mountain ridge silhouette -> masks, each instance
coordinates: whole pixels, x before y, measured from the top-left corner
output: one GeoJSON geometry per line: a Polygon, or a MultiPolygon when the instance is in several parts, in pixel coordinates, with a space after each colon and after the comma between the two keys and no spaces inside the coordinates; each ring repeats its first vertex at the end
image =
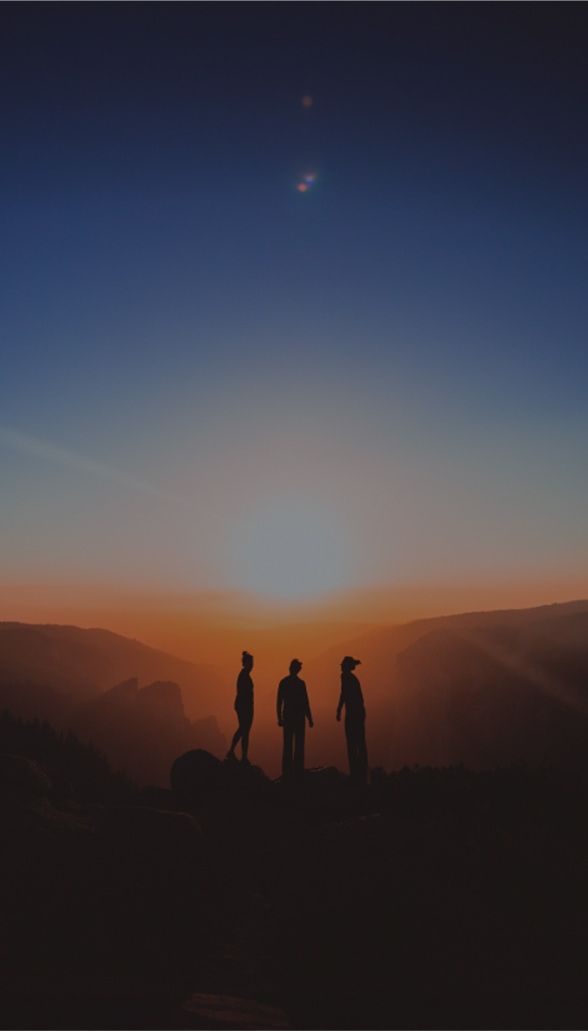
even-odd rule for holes
{"type": "MultiPolygon", "coordinates": [[[[588,601],[579,600],[525,608],[458,613],[375,628],[343,641],[304,663],[317,722],[312,737],[310,762],[346,768],[343,737],[334,718],[339,689],[339,666],[342,653],[355,654],[362,659],[361,678],[367,705],[367,736],[372,764],[389,769],[418,764],[451,765],[458,762],[477,768],[520,762],[585,765],[588,746],[588,601]]],[[[105,629],[9,622],[0,624],[0,705],[25,717],[41,717],[86,735],[118,765],[132,752],[137,758],[123,768],[143,782],[150,777],[161,784],[170,754],[201,746],[221,755],[221,735],[232,719],[233,685],[229,652],[219,652],[219,671],[174,656],[105,629]],[[151,710],[161,705],[167,721],[169,744],[155,761],[157,721],[151,710]],[[134,701],[125,707],[116,696],[124,682],[137,678],[134,701]],[[164,705],[162,688],[152,688],[152,706],[147,706],[146,686],[160,683],[179,684],[180,695],[170,688],[164,705]],[[139,755],[148,740],[153,752],[153,765],[144,765],[139,755]],[[102,724],[100,733],[87,731],[93,717],[102,724]],[[130,750],[120,742],[132,742],[130,750]]],[[[277,773],[279,744],[274,727],[273,703],[279,670],[275,656],[256,653],[256,714],[252,734],[252,758],[272,775],[277,773]]]]}

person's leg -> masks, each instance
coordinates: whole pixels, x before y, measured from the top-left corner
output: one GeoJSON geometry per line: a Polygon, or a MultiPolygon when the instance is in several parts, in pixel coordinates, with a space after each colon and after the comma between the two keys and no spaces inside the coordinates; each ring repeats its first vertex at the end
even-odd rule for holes
{"type": "Polygon", "coordinates": [[[368,778],[368,763],[367,746],[365,734],[365,720],[362,720],[358,728],[357,754],[358,772],[362,783],[366,783],[368,778]]]}
{"type": "Polygon", "coordinates": [[[306,722],[304,718],[296,723],[294,742],[294,763],[297,774],[301,774],[304,769],[305,735],[305,730],[306,722]]]}
{"type": "Polygon", "coordinates": [[[252,714],[247,713],[243,718],[241,725],[241,733],[242,761],[248,761],[248,755],[249,737],[253,719],[252,714]]]}
{"type": "Polygon", "coordinates": [[[238,728],[233,737],[229,751],[226,756],[233,756],[236,747],[242,736],[241,721],[239,717],[239,724],[238,728]]]}
{"type": "Polygon", "coordinates": [[[291,771],[292,765],[292,754],[293,732],[292,724],[284,722],[283,729],[283,746],[282,769],[282,773],[284,778],[288,777],[291,771]]]}
{"type": "Polygon", "coordinates": [[[356,720],[350,719],[346,725],[347,738],[348,742],[349,767],[352,780],[357,781],[359,777],[359,752],[358,729],[358,724],[356,720]]]}
{"type": "Polygon", "coordinates": [[[355,765],[355,745],[353,731],[353,725],[351,720],[348,717],[345,721],[345,731],[348,757],[349,773],[353,778],[355,765]]]}

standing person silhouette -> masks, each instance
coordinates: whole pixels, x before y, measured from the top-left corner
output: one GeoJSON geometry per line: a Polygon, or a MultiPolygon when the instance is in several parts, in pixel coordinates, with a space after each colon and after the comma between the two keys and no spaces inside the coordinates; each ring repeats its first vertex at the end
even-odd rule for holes
{"type": "Polygon", "coordinates": [[[254,688],[251,673],[254,663],[254,657],[249,653],[243,650],[242,657],[242,667],[237,679],[237,691],[234,706],[238,719],[238,728],[233,737],[230,749],[227,754],[227,758],[235,759],[235,749],[239,741],[241,741],[242,757],[242,763],[249,763],[248,756],[249,736],[253,720],[254,710],[254,688]]]}
{"type": "Polygon", "coordinates": [[[290,662],[289,675],[280,681],[277,694],[277,724],[283,728],[283,748],[282,771],[285,780],[292,775],[300,776],[304,769],[304,752],[306,719],[310,728],[314,726],[305,683],[298,675],[303,665],[297,658],[290,662]]]}
{"type": "Polygon", "coordinates": [[[361,661],[346,655],[341,662],[341,691],[336,714],[337,721],[340,721],[343,707],[345,707],[345,732],[347,745],[350,775],[353,782],[359,784],[367,783],[368,766],[367,749],[365,735],[365,720],[366,714],[364,701],[360,683],[353,671],[361,661]]]}

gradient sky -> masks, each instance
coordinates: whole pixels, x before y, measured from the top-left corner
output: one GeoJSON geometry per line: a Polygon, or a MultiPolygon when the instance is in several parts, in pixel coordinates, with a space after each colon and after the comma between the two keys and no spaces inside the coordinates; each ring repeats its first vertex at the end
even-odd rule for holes
{"type": "Polygon", "coordinates": [[[292,599],[379,584],[569,576],[588,571],[586,526],[588,179],[588,13],[583,4],[157,4],[3,4],[0,13],[2,375],[0,381],[1,558],[3,583],[107,584],[180,590],[252,590],[292,599]],[[308,171],[317,179],[305,194],[295,186],[308,171]]]}

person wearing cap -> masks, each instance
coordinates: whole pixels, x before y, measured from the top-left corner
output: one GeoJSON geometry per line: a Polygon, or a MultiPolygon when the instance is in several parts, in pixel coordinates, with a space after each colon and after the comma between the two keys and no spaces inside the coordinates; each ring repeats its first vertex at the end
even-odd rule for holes
{"type": "Polygon", "coordinates": [[[277,717],[278,725],[283,728],[283,747],[282,770],[284,779],[288,779],[292,774],[300,775],[304,768],[305,729],[307,719],[310,729],[314,726],[305,682],[298,676],[303,664],[296,658],[290,662],[289,675],[280,681],[277,694],[277,717]]]}
{"type": "Polygon", "coordinates": [[[365,718],[366,714],[364,701],[360,683],[353,671],[361,662],[350,656],[345,656],[341,663],[341,690],[336,715],[337,721],[340,721],[343,707],[345,708],[345,729],[350,773],[351,779],[356,783],[364,785],[367,781],[368,768],[367,749],[365,735],[365,718]]]}
{"type": "Polygon", "coordinates": [[[227,754],[227,759],[234,759],[236,745],[241,741],[242,763],[249,763],[248,756],[249,736],[253,720],[254,710],[254,688],[251,673],[254,663],[253,655],[243,650],[242,657],[242,667],[237,679],[236,697],[234,706],[238,719],[238,728],[233,737],[230,749],[227,754]]]}

